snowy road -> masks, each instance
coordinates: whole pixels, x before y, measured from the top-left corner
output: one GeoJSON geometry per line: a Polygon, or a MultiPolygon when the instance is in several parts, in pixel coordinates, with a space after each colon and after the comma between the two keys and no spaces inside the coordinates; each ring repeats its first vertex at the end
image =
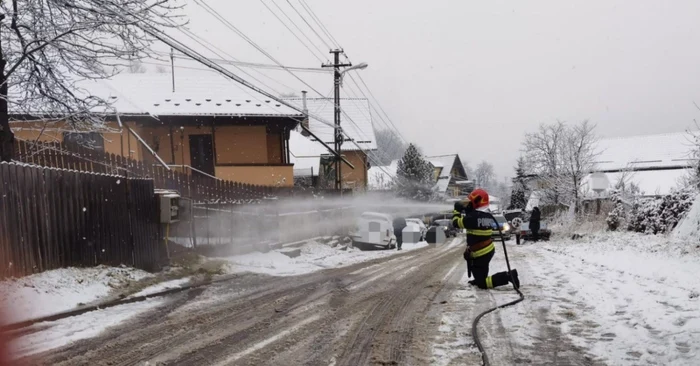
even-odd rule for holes
{"type": "MultiPolygon", "coordinates": [[[[142,365],[146,364],[201,365],[319,364],[354,365],[383,363],[390,364],[425,364],[430,356],[431,325],[425,323],[429,309],[442,306],[435,300],[447,284],[459,281],[464,271],[459,239],[450,246],[428,247],[345,267],[290,277],[272,277],[245,273],[231,281],[168,297],[166,302],[107,330],[98,336],[40,354],[28,361],[33,364],[56,365],[142,365]]],[[[88,314],[70,319],[74,323],[88,322],[88,314]]]]}
{"type": "MultiPolygon", "coordinates": [[[[273,277],[245,273],[227,282],[154,301],[151,307],[133,315],[133,309],[106,309],[98,318],[88,314],[62,321],[89,329],[91,319],[108,323],[110,311],[126,319],[96,336],[37,355],[30,363],[49,365],[337,365],[395,364],[402,365],[479,365],[482,361],[469,333],[472,319],[482,310],[517,298],[510,286],[484,292],[468,285],[459,241],[449,246],[426,248],[343,267],[291,277],[273,277]]],[[[520,271],[526,301],[484,317],[478,329],[493,365],[521,364],[610,365],[677,365],[700,364],[700,283],[692,280],[700,268],[698,257],[656,252],[664,238],[624,236],[626,243],[618,237],[591,238],[588,242],[565,242],[517,246],[508,243],[512,263],[520,271]]],[[[492,272],[505,269],[501,248],[492,262],[492,272]]],[[[33,330],[40,334],[48,325],[33,330]]]]}

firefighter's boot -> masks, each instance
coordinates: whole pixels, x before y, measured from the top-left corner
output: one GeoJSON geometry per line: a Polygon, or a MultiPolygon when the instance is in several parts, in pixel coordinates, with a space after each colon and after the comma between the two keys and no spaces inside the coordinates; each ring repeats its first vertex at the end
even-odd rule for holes
{"type": "Polygon", "coordinates": [[[515,269],[514,269],[510,271],[511,277],[508,282],[512,282],[515,288],[518,289],[520,288],[520,283],[517,270],[515,269]]]}

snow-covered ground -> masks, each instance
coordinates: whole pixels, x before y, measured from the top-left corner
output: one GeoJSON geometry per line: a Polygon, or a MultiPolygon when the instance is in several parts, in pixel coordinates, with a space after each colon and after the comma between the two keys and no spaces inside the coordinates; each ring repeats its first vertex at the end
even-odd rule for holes
{"type": "MultiPolygon", "coordinates": [[[[250,272],[279,276],[285,276],[309,273],[324,269],[342,267],[374,259],[395,255],[402,252],[395,250],[377,250],[363,251],[356,248],[349,248],[342,250],[315,241],[311,241],[300,247],[301,255],[295,258],[291,258],[278,251],[273,251],[266,253],[257,252],[224,258],[228,263],[225,267],[227,273],[250,272]]],[[[425,241],[418,244],[404,243],[401,251],[409,251],[429,246],[425,241]]]]}
{"type": "Polygon", "coordinates": [[[10,311],[5,320],[10,323],[51,315],[70,310],[78,306],[90,303],[106,296],[112,291],[123,287],[132,282],[151,276],[146,272],[131,268],[118,268],[102,266],[91,268],[67,268],[48,271],[16,279],[11,279],[0,281],[0,307],[10,311]]]}
{"type": "Polygon", "coordinates": [[[191,281],[190,276],[185,278],[177,279],[163,282],[152,285],[147,287],[140,291],[129,296],[129,298],[151,295],[157,293],[167,290],[182,287],[188,285],[191,281]]]}
{"type": "MultiPolygon", "coordinates": [[[[530,363],[538,364],[681,365],[700,365],[700,249],[699,242],[679,242],[669,236],[650,236],[631,233],[600,233],[577,240],[564,240],[518,246],[509,245],[512,266],[518,269],[526,298],[524,302],[486,316],[480,324],[479,330],[493,364],[530,363]]],[[[507,302],[517,297],[510,287],[486,291],[466,286],[464,277],[459,287],[452,295],[433,346],[434,364],[447,364],[475,359],[471,352],[475,350],[469,329],[474,316],[487,307],[507,302]]],[[[492,262],[491,274],[506,269],[500,250],[492,262]]]]}
{"type": "Polygon", "coordinates": [[[26,330],[35,329],[39,331],[20,336],[13,340],[10,348],[15,358],[32,355],[63,346],[73,342],[97,336],[107,329],[124,321],[135,317],[149,310],[164,304],[166,300],[159,298],[130,304],[120,305],[112,308],[90,312],[76,317],[67,318],[51,322],[39,323],[32,326],[26,330]]]}

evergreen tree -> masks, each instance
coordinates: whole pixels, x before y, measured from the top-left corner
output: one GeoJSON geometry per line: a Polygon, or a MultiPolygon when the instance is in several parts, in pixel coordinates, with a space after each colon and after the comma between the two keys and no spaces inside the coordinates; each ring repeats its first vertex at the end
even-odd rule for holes
{"type": "Polygon", "coordinates": [[[514,179],[510,202],[509,209],[525,209],[527,202],[527,190],[525,180],[525,159],[522,157],[520,157],[517,162],[517,166],[515,168],[516,175],[514,179]]]}
{"type": "Polygon", "coordinates": [[[434,196],[433,186],[435,185],[432,166],[428,161],[424,159],[417,147],[414,144],[410,144],[403,156],[398,162],[398,166],[396,188],[399,196],[411,199],[426,201],[431,200],[434,196]]]}

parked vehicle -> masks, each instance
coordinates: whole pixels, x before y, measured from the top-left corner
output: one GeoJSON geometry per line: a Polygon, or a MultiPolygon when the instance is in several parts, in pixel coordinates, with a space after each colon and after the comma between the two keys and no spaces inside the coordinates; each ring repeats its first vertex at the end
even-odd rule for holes
{"type": "Polygon", "coordinates": [[[511,222],[516,218],[524,219],[523,218],[524,214],[523,211],[518,209],[519,210],[507,210],[503,211],[503,215],[509,223],[513,223],[511,222]]]}
{"type": "MultiPolygon", "coordinates": [[[[522,224],[520,232],[521,237],[523,240],[532,241],[534,240],[532,234],[531,230],[529,228],[529,221],[522,224]]],[[[539,236],[539,240],[548,241],[551,235],[551,230],[547,228],[547,224],[542,221],[540,225],[539,236]]]]}
{"type": "Polygon", "coordinates": [[[452,220],[446,219],[438,219],[440,220],[435,220],[433,223],[434,226],[442,227],[444,229],[446,237],[450,238],[451,237],[456,237],[459,232],[459,230],[453,227],[452,222],[452,220]]]}
{"type": "Polygon", "coordinates": [[[373,212],[365,212],[357,219],[355,229],[350,234],[354,245],[359,247],[368,245],[381,247],[387,249],[391,249],[396,247],[396,236],[394,235],[393,218],[391,215],[373,212]]]}
{"type": "Polygon", "coordinates": [[[500,239],[500,235],[502,234],[504,240],[511,240],[513,232],[511,226],[508,222],[504,215],[496,214],[493,215],[497,222],[498,226],[494,222],[493,229],[492,238],[497,240],[500,239]],[[498,228],[501,228],[499,233],[498,228]]]}
{"type": "Polygon", "coordinates": [[[428,229],[424,222],[422,220],[415,218],[407,218],[406,220],[407,224],[412,225],[418,226],[420,230],[421,235],[420,240],[423,241],[425,240],[428,229]]]}

